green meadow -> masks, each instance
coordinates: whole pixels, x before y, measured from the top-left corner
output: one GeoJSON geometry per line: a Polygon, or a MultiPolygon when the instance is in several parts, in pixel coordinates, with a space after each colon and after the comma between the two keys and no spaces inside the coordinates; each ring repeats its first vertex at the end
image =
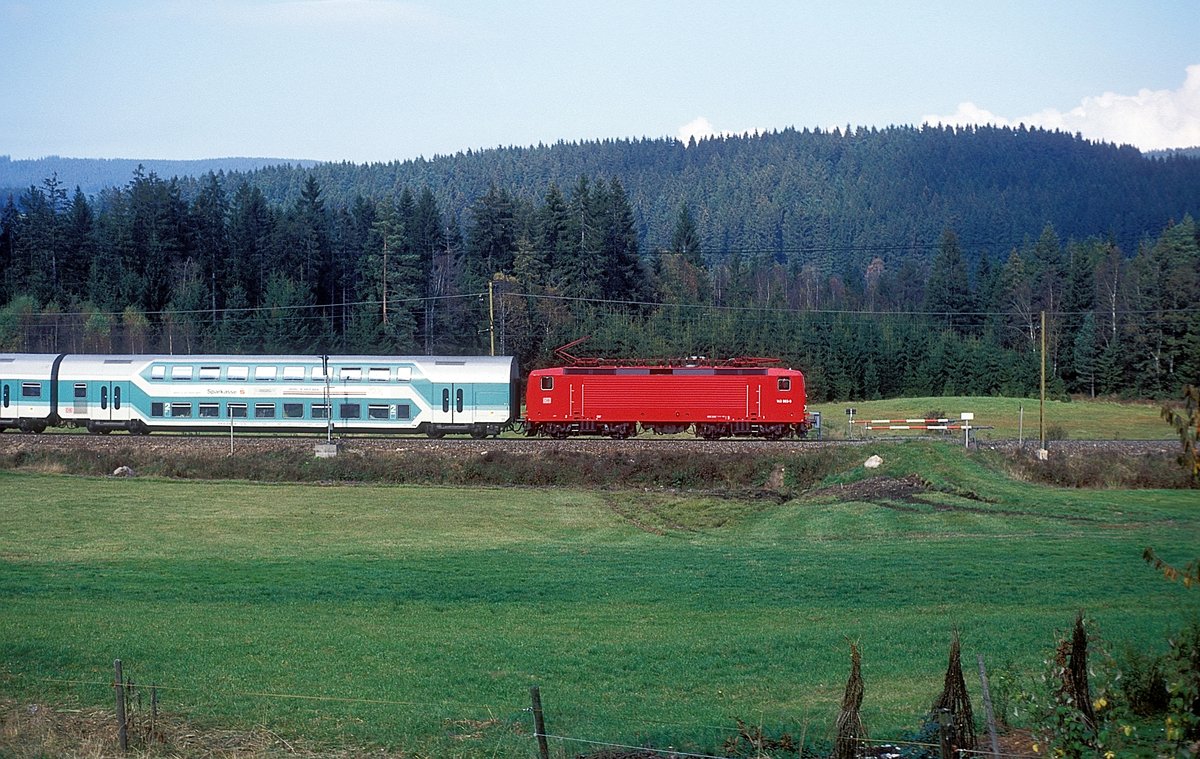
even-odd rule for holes
{"type": "Polygon", "coordinates": [[[912,732],[940,689],[952,630],[960,631],[969,687],[978,705],[975,654],[983,653],[998,682],[1034,681],[1061,630],[1083,609],[1111,649],[1163,650],[1166,634],[1198,612],[1200,593],[1167,582],[1140,559],[1146,545],[1180,566],[1196,556],[1200,540],[1200,502],[1195,491],[1054,489],[1022,483],[1002,473],[1001,459],[948,444],[906,443],[871,446],[886,462],[874,473],[850,463],[814,488],[782,498],[729,498],[668,491],[305,485],[96,478],[0,471],[0,696],[55,704],[102,705],[111,702],[112,661],[120,657],[129,678],[161,686],[162,709],[214,729],[264,725],[283,737],[323,746],[379,746],[417,756],[533,756],[528,688],[540,685],[549,734],[553,756],[572,756],[599,748],[592,741],[716,752],[740,721],[819,740],[830,737],[849,667],[849,641],[861,646],[866,687],[863,716],[874,737],[889,738],[912,732]],[[915,472],[934,486],[912,497],[891,494],[883,485],[915,472]]]}
{"type": "MultiPolygon", "coordinates": [[[[1143,402],[1119,402],[1108,400],[1048,400],[1043,407],[1037,398],[984,397],[955,397],[901,398],[889,400],[810,404],[808,410],[822,412],[823,438],[846,439],[848,429],[846,409],[853,407],[856,411],[855,420],[925,418],[925,414],[936,413],[941,417],[957,420],[964,411],[975,414],[972,426],[984,427],[975,434],[981,440],[1022,438],[1027,441],[1039,439],[1039,414],[1043,415],[1043,425],[1050,434],[1056,432],[1070,439],[1130,440],[1159,440],[1173,438],[1172,430],[1160,419],[1161,403],[1143,402]]],[[[918,434],[910,432],[872,431],[868,433],[856,424],[855,437],[867,435],[874,437],[918,434]]]]}

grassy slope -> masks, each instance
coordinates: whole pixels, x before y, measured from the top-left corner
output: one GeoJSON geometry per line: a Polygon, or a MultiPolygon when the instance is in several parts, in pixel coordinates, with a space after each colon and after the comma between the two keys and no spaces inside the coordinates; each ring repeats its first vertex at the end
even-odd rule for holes
{"type": "MultiPolygon", "coordinates": [[[[1016,439],[1021,431],[1021,412],[1023,407],[1023,436],[1027,440],[1038,438],[1039,399],[988,397],[931,397],[927,398],[905,398],[877,401],[860,401],[810,405],[810,410],[821,411],[825,437],[845,438],[847,429],[846,408],[853,407],[857,410],[855,419],[902,418],[923,418],[926,413],[936,411],[944,413],[947,418],[958,419],[961,412],[974,412],[975,418],[972,424],[995,428],[977,432],[981,439],[1016,439]]],[[[1046,401],[1045,412],[1045,428],[1061,427],[1070,439],[1154,440],[1171,439],[1173,432],[1159,417],[1160,405],[1147,402],[1131,403],[1080,401],[1046,401]]],[[[872,435],[913,434],[876,431],[872,435]]],[[[856,428],[856,436],[864,434],[861,428],[856,428]]]]}
{"type": "MultiPolygon", "coordinates": [[[[264,723],[284,734],[380,743],[447,755],[528,755],[527,686],[540,683],[552,734],[712,749],[734,718],[827,736],[848,668],[847,638],[863,644],[867,719],[877,735],[891,735],[913,724],[939,688],[951,626],[961,629],[966,659],[981,651],[991,663],[1033,672],[1079,607],[1098,619],[1107,639],[1150,649],[1197,604],[1196,596],[1164,582],[1138,559],[1147,543],[1182,564],[1200,542],[1194,492],[1052,491],[1011,481],[950,446],[881,446],[887,475],[919,472],[939,486],[975,495],[932,494],[928,503],[882,505],[815,496],[782,504],[723,501],[660,493],[264,485],[92,479],[0,473],[0,489],[28,494],[0,505],[0,689],[12,695],[105,703],[112,659],[120,656],[133,677],[183,689],[165,692],[166,707],[219,723],[264,723]],[[284,693],[403,702],[390,704],[287,699],[239,693],[284,693]],[[47,682],[38,678],[80,679],[94,687],[47,682]]],[[[836,478],[847,483],[868,475],[856,468],[836,478]]],[[[585,750],[584,744],[556,744],[561,753],[585,750]]]]}

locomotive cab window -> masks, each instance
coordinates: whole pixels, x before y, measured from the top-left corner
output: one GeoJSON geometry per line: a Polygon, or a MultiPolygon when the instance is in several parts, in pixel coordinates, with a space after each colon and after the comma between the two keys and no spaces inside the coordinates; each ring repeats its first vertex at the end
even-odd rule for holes
{"type": "Polygon", "coordinates": [[[540,379],[540,386],[541,390],[546,391],[553,390],[554,382],[553,376],[542,376],[540,379]]]}
{"type": "Polygon", "coordinates": [[[791,390],[791,382],[790,378],[784,377],[778,378],[778,390],[786,392],[791,390]]]}

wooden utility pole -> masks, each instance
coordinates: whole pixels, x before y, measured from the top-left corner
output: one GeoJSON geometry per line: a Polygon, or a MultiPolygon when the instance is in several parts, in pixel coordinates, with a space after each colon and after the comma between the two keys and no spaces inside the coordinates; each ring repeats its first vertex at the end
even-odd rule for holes
{"type": "Polygon", "coordinates": [[[1046,313],[1043,309],[1040,314],[1041,320],[1041,344],[1040,367],[1040,393],[1039,416],[1039,428],[1040,448],[1045,451],[1046,445],[1046,440],[1044,412],[1046,392],[1046,351],[1047,347],[1046,324],[1046,313]]]}
{"type": "Polygon", "coordinates": [[[489,280],[488,285],[489,313],[490,356],[496,356],[495,345],[495,324],[494,301],[494,280],[489,280]]]}
{"type": "Polygon", "coordinates": [[[388,244],[386,232],[384,236],[383,259],[382,282],[382,323],[387,326],[388,320],[387,307],[388,279],[387,275],[388,269],[388,244]]]}

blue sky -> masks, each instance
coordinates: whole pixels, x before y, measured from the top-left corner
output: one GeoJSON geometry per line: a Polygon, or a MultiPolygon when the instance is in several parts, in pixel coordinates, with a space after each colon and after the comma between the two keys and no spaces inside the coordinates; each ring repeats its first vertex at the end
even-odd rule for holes
{"type": "Polygon", "coordinates": [[[786,128],[941,123],[1038,124],[1146,149],[1200,145],[1200,9],[1195,2],[1031,2],[1023,0],[976,2],[628,2],[624,0],[493,2],[416,2],[380,0],[0,0],[0,153],[19,159],[46,156],[177,159],[248,156],[369,162],[453,153],[461,150],[607,138],[672,137],[786,128]]]}

